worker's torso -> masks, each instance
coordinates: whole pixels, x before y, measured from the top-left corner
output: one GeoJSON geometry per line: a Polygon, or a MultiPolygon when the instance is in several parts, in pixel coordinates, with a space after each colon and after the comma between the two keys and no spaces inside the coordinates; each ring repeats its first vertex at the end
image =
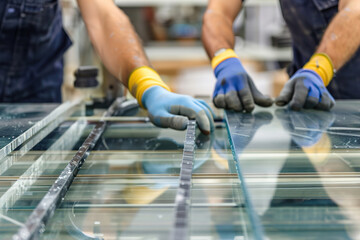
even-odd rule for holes
{"type": "MultiPolygon", "coordinates": [[[[291,75],[297,70],[301,68],[310,58],[317,48],[327,27],[331,21],[338,12],[338,6],[339,0],[280,0],[283,16],[291,32],[293,43],[294,60],[290,69],[289,67],[289,74],[291,75]]],[[[336,99],[360,99],[360,48],[354,57],[343,67],[336,73],[336,75],[328,87],[329,90],[336,99]]],[[[343,26],[346,27],[358,27],[356,26],[343,26]]],[[[334,34],[334,38],[339,37],[334,34]]]]}
{"type": "Polygon", "coordinates": [[[0,102],[8,102],[27,101],[38,102],[44,101],[49,102],[61,100],[60,90],[62,82],[63,70],[62,56],[66,49],[70,46],[71,42],[62,27],[61,8],[58,0],[0,0],[0,102]],[[58,92],[50,92],[54,89],[58,89],[58,92]]]}

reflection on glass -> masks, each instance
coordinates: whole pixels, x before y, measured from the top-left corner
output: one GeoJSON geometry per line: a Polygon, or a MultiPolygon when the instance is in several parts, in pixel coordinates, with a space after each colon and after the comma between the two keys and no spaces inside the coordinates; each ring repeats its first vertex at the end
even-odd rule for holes
{"type": "MultiPolygon", "coordinates": [[[[94,239],[98,238],[111,239],[169,239],[174,220],[174,205],[178,182],[185,132],[166,129],[157,128],[150,124],[137,123],[127,124],[113,122],[108,128],[86,161],[72,185],[61,206],[55,213],[44,234],[42,239],[62,239],[66,238],[85,239],[94,239]]],[[[235,238],[251,235],[251,231],[248,227],[248,220],[242,201],[242,194],[236,174],[228,172],[234,167],[227,137],[226,129],[220,125],[213,135],[209,137],[197,132],[196,144],[197,148],[195,158],[192,193],[192,204],[190,216],[191,226],[191,236],[196,237],[203,236],[213,239],[235,238]]]]}
{"type": "Polygon", "coordinates": [[[339,101],[334,109],[330,112],[307,110],[299,112],[275,108],[265,109],[257,108],[253,115],[227,112],[227,121],[239,168],[245,183],[247,197],[250,201],[251,212],[254,216],[255,221],[252,226],[257,224],[260,238],[279,239],[359,239],[360,235],[359,220],[360,203],[359,178],[358,169],[360,153],[359,137],[360,129],[360,110],[357,102],[339,101]],[[260,127],[256,124],[248,125],[249,119],[257,118],[258,114],[265,112],[271,114],[273,119],[260,127]],[[253,125],[252,130],[246,128],[253,125]]]}

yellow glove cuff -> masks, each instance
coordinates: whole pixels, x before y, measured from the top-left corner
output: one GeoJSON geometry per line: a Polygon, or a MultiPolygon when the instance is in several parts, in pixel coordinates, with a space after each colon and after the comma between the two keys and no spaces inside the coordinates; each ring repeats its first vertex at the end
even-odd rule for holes
{"type": "Polygon", "coordinates": [[[330,58],[327,54],[323,53],[315,53],[311,58],[308,63],[305,64],[303,68],[315,71],[322,79],[325,86],[328,86],[333,77],[334,73],[334,68],[332,62],[330,58]]]}
{"type": "Polygon", "coordinates": [[[238,57],[235,52],[231,49],[226,49],[226,50],[213,58],[211,62],[211,67],[212,65],[213,70],[222,62],[227,59],[232,58],[238,58],[238,57]]]}
{"type": "Polygon", "coordinates": [[[155,86],[160,86],[169,91],[171,91],[169,87],[161,80],[161,78],[157,72],[151,68],[146,66],[136,68],[131,74],[129,78],[128,85],[128,87],[131,93],[137,100],[140,106],[140,107],[145,108],[144,107],[141,100],[144,93],[148,88],[155,86]]]}

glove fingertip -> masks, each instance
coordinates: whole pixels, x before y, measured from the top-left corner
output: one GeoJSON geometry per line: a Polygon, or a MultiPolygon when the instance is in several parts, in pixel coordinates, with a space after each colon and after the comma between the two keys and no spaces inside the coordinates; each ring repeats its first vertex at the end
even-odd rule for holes
{"type": "Polygon", "coordinates": [[[205,113],[206,112],[201,112],[198,116],[196,120],[197,120],[197,124],[201,132],[206,135],[209,135],[210,133],[213,129],[214,128],[211,123],[212,119],[209,119],[205,113]]]}
{"type": "Polygon", "coordinates": [[[335,101],[331,101],[330,105],[330,109],[329,110],[333,108],[336,104],[335,101]]]}
{"type": "Polygon", "coordinates": [[[256,105],[252,104],[244,107],[246,111],[246,112],[250,113],[254,110],[255,106],[256,105]]]}
{"type": "Polygon", "coordinates": [[[265,97],[259,99],[255,99],[255,103],[260,106],[265,107],[269,107],[273,105],[274,101],[271,97],[267,96],[263,96],[265,97]]]}
{"type": "Polygon", "coordinates": [[[211,131],[199,128],[201,132],[205,135],[209,135],[211,131]]]}
{"type": "Polygon", "coordinates": [[[189,121],[187,117],[180,116],[176,116],[171,119],[170,127],[177,130],[185,130],[187,127],[188,121],[189,121]]]}
{"type": "Polygon", "coordinates": [[[225,100],[225,96],[222,94],[221,94],[217,95],[217,96],[213,98],[213,102],[216,107],[219,108],[225,108],[226,106],[225,100]]]}
{"type": "Polygon", "coordinates": [[[288,102],[281,97],[279,97],[275,99],[275,104],[278,106],[285,106],[288,102]]]}

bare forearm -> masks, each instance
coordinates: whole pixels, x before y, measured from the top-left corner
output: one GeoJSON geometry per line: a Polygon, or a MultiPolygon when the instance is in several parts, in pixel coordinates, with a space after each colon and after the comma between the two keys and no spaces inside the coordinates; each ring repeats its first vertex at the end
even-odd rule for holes
{"type": "Polygon", "coordinates": [[[234,48],[234,36],[232,27],[234,20],[241,8],[242,4],[240,0],[229,0],[225,1],[221,0],[210,0],[208,7],[203,17],[202,37],[202,41],[206,51],[210,59],[214,56],[214,53],[218,50],[222,48],[234,48]]]}
{"type": "Polygon", "coordinates": [[[348,62],[360,46],[360,3],[356,1],[347,1],[347,4],[343,6],[340,5],[341,10],[339,12],[328,27],[324,35],[317,52],[322,52],[327,54],[331,59],[333,63],[335,69],[339,69],[347,62],[348,62]]]}
{"type": "Polygon", "coordinates": [[[134,69],[143,66],[148,66],[149,63],[142,48],[141,42],[133,28],[127,16],[110,0],[78,0],[78,2],[82,15],[87,27],[90,38],[96,50],[104,64],[111,73],[119,79],[127,86],[127,83],[129,76],[134,69]]]}

